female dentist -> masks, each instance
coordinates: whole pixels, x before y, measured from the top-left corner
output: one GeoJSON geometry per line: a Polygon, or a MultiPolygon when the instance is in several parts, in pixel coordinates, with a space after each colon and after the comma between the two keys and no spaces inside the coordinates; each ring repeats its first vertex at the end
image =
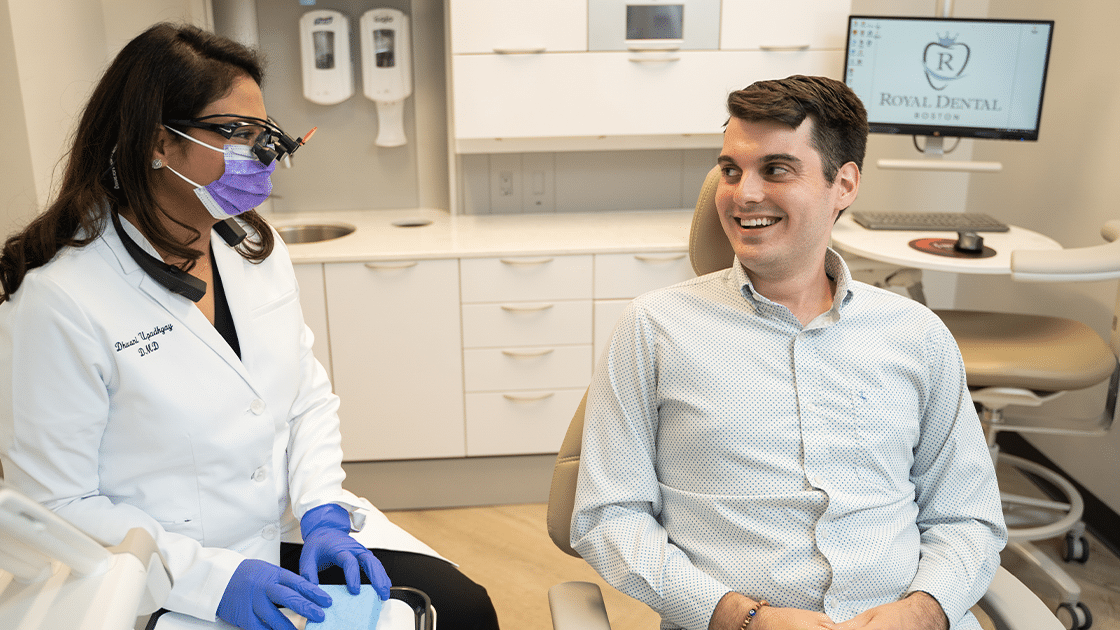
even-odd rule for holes
{"type": "Polygon", "coordinates": [[[362,572],[384,600],[391,582],[425,590],[437,609],[441,628],[497,628],[496,616],[487,592],[425,545],[393,525],[368,502],[344,490],[338,404],[324,370],[311,353],[312,337],[303,320],[292,263],[282,242],[254,208],[268,196],[276,158],[301,146],[269,120],[260,88],[262,68],[255,54],[241,45],[190,26],[157,24],[126,44],[96,86],[76,129],[60,190],[46,211],[6,241],[0,259],[0,455],[7,482],[107,544],[118,544],[130,528],[143,527],[154,536],[174,580],[165,608],[180,615],[252,630],[294,630],[277,605],[319,621],[332,599],[318,587],[319,571],[336,564],[351,592],[357,591],[362,572]],[[375,554],[350,536],[361,529],[375,554]]]}

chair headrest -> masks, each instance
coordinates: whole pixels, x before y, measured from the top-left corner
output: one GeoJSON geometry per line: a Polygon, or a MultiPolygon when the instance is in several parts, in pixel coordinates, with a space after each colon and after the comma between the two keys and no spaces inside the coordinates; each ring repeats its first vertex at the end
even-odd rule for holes
{"type": "Polygon", "coordinates": [[[715,204],[715,195],[720,175],[720,166],[715,166],[707,175],[701,188],[694,212],[689,239],[689,256],[694,271],[698,276],[729,268],[735,258],[735,253],[723,229],[715,204]]]}

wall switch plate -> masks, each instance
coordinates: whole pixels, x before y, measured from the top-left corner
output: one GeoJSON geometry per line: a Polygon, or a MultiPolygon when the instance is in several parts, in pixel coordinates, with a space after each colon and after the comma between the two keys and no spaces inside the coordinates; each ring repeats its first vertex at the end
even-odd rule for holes
{"type": "Polygon", "coordinates": [[[498,214],[521,213],[523,200],[523,185],[522,160],[520,154],[491,154],[489,158],[490,182],[490,213],[498,214]]]}
{"type": "Polygon", "coordinates": [[[553,153],[527,153],[522,155],[522,168],[523,196],[522,211],[528,213],[555,212],[555,162],[553,153]]]}

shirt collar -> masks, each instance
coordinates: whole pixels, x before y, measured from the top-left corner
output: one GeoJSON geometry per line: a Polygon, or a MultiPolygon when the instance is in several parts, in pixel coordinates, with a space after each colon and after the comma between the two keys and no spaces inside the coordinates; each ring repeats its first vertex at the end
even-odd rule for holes
{"type": "MultiPolygon", "coordinates": [[[[833,248],[827,248],[825,258],[825,271],[829,278],[833,280],[836,286],[833,296],[833,306],[827,313],[821,314],[828,317],[833,321],[839,319],[840,312],[845,305],[849,303],[853,295],[851,274],[843,258],[833,248]]],[[[736,258],[731,267],[732,279],[739,288],[740,292],[755,308],[756,312],[761,304],[774,304],[770,300],[756,291],[744,267],[736,258]]]]}

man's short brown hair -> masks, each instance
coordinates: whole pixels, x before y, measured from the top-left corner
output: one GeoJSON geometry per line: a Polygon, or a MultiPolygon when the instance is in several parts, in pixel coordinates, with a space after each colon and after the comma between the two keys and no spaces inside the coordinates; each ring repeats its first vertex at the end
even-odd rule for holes
{"type": "Polygon", "coordinates": [[[807,116],[814,121],[809,142],[821,157],[824,178],[830,183],[834,181],[840,167],[851,161],[861,170],[869,131],[866,111],[860,99],[842,82],[825,77],[795,75],[784,79],[758,81],[743,89],[732,92],[728,97],[727,108],[731,117],[753,122],[764,121],[777,121],[797,129],[807,116]]]}

